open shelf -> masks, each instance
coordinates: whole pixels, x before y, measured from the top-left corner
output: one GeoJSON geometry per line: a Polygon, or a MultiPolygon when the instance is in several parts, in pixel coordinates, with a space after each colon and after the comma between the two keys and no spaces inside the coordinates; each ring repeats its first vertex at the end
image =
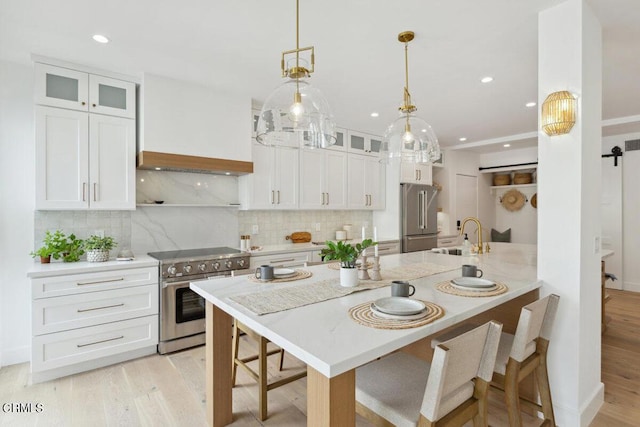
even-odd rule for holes
{"type": "Polygon", "coordinates": [[[535,188],[537,185],[537,183],[533,183],[529,184],[515,184],[509,185],[495,186],[491,186],[489,191],[493,192],[496,190],[501,189],[522,188],[535,188]]]}

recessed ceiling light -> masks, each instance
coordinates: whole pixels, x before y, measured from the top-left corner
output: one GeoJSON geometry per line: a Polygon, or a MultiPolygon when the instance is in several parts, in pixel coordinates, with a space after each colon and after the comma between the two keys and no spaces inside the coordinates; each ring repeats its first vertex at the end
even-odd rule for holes
{"type": "Polygon", "coordinates": [[[140,182],[144,182],[144,178],[142,178],[141,177],[140,182]]]}
{"type": "Polygon", "coordinates": [[[162,169],[160,167],[156,167],[155,169],[156,171],[160,171],[162,169]]]}
{"type": "Polygon", "coordinates": [[[467,140],[467,139],[466,137],[462,137],[458,139],[460,140],[459,141],[463,142],[467,140]]]}
{"type": "Polygon", "coordinates": [[[510,144],[504,144],[503,147],[507,148],[511,146],[510,144]]]}
{"type": "Polygon", "coordinates": [[[483,77],[481,80],[482,83],[488,83],[493,81],[493,77],[489,76],[485,76],[487,77],[483,77]]]}
{"type": "Polygon", "coordinates": [[[99,43],[105,44],[110,42],[108,41],[110,41],[106,36],[98,34],[96,34],[92,36],[93,40],[99,43]]]}
{"type": "Polygon", "coordinates": [[[370,115],[370,116],[376,118],[374,117],[379,117],[379,113],[375,112],[372,112],[370,115]]]}
{"type": "Polygon", "coordinates": [[[532,107],[536,106],[536,102],[529,102],[524,105],[527,107],[532,107]]]}
{"type": "Polygon", "coordinates": [[[422,129],[421,132],[426,133],[427,131],[427,129],[422,129]]]}
{"type": "Polygon", "coordinates": [[[229,176],[231,173],[230,172],[226,172],[225,175],[229,176]]]}

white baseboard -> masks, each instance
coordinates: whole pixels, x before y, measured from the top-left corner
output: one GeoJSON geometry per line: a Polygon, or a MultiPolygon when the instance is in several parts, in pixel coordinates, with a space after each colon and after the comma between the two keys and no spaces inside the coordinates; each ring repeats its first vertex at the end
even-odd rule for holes
{"type": "Polygon", "coordinates": [[[2,366],[7,366],[21,363],[30,362],[31,352],[30,346],[24,346],[11,349],[4,349],[0,358],[2,362],[2,366]]]}
{"type": "Polygon", "coordinates": [[[639,292],[640,292],[640,283],[636,283],[625,281],[622,289],[626,291],[639,292]]]}
{"type": "Polygon", "coordinates": [[[570,427],[588,427],[598,412],[604,401],[604,384],[600,382],[593,392],[590,398],[586,400],[580,408],[570,407],[565,406],[555,400],[553,403],[556,425],[570,427]]]}

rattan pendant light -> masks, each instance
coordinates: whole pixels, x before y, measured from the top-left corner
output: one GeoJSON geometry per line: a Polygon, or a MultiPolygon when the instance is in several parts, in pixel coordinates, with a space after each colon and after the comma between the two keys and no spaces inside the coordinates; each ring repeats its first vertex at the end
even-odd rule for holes
{"type": "Polygon", "coordinates": [[[408,57],[408,43],[414,39],[414,34],[411,30],[398,34],[398,40],[405,44],[405,84],[403,98],[403,103],[399,108],[400,116],[387,129],[384,136],[380,152],[380,162],[398,161],[410,163],[429,163],[438,160],[441,155],[440,147],[436,136],[431,126],[424,120],[414,115],[417,107],[412,104],[409,88],[408,57]]]}
{"type": "Polygon", "coordinates": [[[314,47],[299,48],[299,0],[296,0],[296,48],[282,53],[281,62],[281,71],[282,77],[287,79],[284,83],[268,96],[263,106],[258,120],[256,140],[260,143],[265,145],[295,148],[305,147],[314,148],[326,148],[336,143],[336,127],[330,107],[326,99],[322,93],[308,82],[309,75],[314,72],[315,58],[314,47]],[[303,52],[310,52],[310,68],[307,60],[299,56],[303,52]],[[295,58],[289,58],[294,54],[295,58]]]}

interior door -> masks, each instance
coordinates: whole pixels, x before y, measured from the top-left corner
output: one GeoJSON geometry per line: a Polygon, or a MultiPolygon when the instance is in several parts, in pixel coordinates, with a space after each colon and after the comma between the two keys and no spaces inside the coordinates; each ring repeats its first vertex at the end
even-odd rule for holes
{"type": "MultiPolygon", "coordinates": [[[[456,174],[455,187],[455,214],[456,224],[460,224],[463,219],[470,216],[477,217],[478,215],[478,191],[477,176],[473,176],[460,174],[456,174]]],[[[467,231],[470,241],[474,242],[478,239],[474,237],[476,234],[472,228],[467,231]]],[[[459,230],[459,225],[457,229],[459,230]]]]}
{"type": "Polygon", "coordinates": [[[601,237],[602,249],[611,249],[615,254],[605,259],[606,267],[606,272],[614,274],[619,280],[615,281],[610,280],[606,282],[606,287],[617,289],[622,289],[623,278],[622,235],[623,222],[622,207],[622,175],[624,162],[624,158],[618,158],[618,167],[614,166],[614,162],[612,158],[602,158],[602,173],[601,228],[601,237]]]}

